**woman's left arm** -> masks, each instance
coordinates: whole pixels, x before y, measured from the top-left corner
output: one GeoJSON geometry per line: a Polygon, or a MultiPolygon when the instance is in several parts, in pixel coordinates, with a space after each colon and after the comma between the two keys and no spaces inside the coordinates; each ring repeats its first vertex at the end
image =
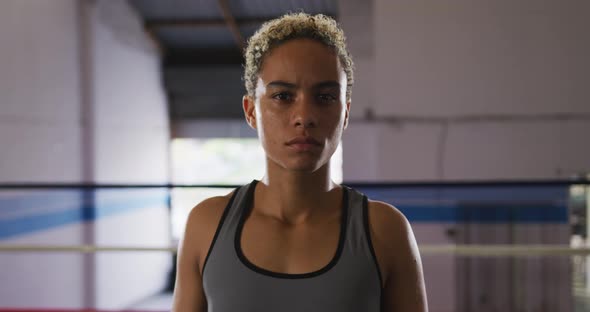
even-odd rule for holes
{"type": "Polygon", "coordinates": [[[418,247],[411,227],[408,221],[402,213],[394,207],[386,203],[375,201],[369,201],[369,217],[372,241],[382,275],[383,283],[382,312],[428,312],[428,307],[422,265],[418,247]]]}

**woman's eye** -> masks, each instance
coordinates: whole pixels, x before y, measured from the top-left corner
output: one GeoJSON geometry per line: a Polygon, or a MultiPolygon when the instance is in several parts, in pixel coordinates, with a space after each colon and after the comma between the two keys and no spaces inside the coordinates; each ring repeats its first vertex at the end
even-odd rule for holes
{"type": "Polygon", "coordinates": [[[285,92],[281,92],[274,95],[273,94],[273,98],[282,101],[287,101],[291,100],[292,97],[290,93],[285,92]]]}
{"type": "Polygon", "coordinates": [[[331,94],[320,94],[318,97],[320,101],[325,103],[332,102],[337,100],[337,97],[331,94]]]}

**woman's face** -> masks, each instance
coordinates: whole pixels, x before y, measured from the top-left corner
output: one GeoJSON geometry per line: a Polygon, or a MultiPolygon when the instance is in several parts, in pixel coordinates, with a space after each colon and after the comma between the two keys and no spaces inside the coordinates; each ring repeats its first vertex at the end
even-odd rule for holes
{"type": "Polygon", "coordinates": [[[245,114],[250,125],[256,129],[269,162],[269,167],[274,164],[287,170],[313,172],[327,163],[339,144],[343,130],[347,123],[350,103],[346,103],[346,94],[347,82],[346,75],[333,49],[319,42],[309,39],[294,39],[275,47],[264,59],[260,70],[254,99],[245,96],[243,103],[245,114]]]}

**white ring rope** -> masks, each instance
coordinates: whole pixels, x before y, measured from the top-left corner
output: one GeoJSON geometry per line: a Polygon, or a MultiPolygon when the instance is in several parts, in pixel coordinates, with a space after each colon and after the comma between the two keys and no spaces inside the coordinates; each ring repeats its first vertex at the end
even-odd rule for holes
{"type": "Polygon", "coordinates": [[[0,252],[76,252],[85,253],[108,252],[169,252],[176,253],[176,247],[151,247],[129,246],[105,246],[83,245],[16,245],[0,244],[0,252]]]}
{"type": "MultiPolygon", "coordinates": [[[[590,255],[590,247],[574,248],[567,245],[422,245],[418,247],[422,255],[445,254],[450,254],[464,256],[484,256],[488,257],[507,256],[557,256],[590,255]]],[[[151,247],[129,246],[105,246],[83,245],[16,245],[0,244],[0,252],[75,252],[86,253],[109,252],[164,252],[177,253],[177,247],[151,247]]]]}
{"type": "Polygon", "coordinates": [[[561,256],[584,255],[590,255],[590,248],[586,247],[580,248],[573,248],[567,245],[480,245],[471,244],[473,245],[429,245],[419,246],[421,254],[451,254],[463,256],[485,256],[489,257],[502,256],[561,256]]]}

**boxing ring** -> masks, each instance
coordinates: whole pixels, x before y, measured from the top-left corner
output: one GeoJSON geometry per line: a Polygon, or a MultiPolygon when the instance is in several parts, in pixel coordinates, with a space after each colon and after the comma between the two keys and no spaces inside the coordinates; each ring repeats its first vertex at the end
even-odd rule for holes
{"type": "MultiPolygon", "coordinates": [[[[432,312],[504,311],[585,311],[590,308],[590,244],[572,240],[572,211],[571,186],[590,187],[589,181],[551,181],[539,183],[421,184],[363,184],[351,185],[373,198],[391,203],[400,209],[410,221],[417,239],[423,264],[430,308],[432,312]]],[[[170,224],[175,195],[195,203],[199,199],[195,194],[206,188],[227,191],[232,186],[114,185],[91,186],[69,185],[0,185],[0,312],[117,311],[168,311],[170,307],[138,310],[133,303],[149,294],[164,292],[171,297],[178,238],[171,234],[170,224]],[[72,208],[62,208],[67,201],[72,208]],[[40,209],[40,203],[50,203],[40,209]]]]}

